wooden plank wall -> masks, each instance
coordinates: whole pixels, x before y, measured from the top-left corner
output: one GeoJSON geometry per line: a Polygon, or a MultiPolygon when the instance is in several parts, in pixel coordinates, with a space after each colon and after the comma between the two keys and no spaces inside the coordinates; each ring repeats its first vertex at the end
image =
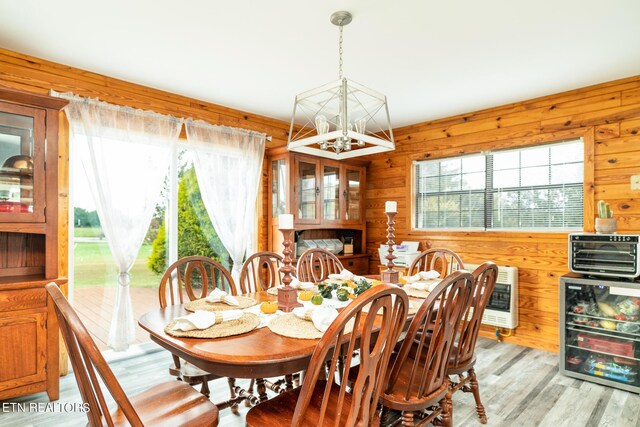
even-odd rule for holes
{"type": "MultiPolygon", "coordinates": [[[[0,85],[26,91],[45,94],[51,89],[61,92],[72,92],[78,95],[95,98],[118,105],[124,105],[179,117],[190,117],[203,120],[213,124],[237,127],[265,133],[272,136],[273,141],[267,143],[267,147],[285,146],[289,127],[288,123],[262,116],[225,107],[116,79],[98,74],[7,50],[0,49],[0,85]]],[[[68,243],[66,216],[68,205],[68,150],[66,146],[67,125],[61,125],[60,206],[61,219],[59,232],[60,260],[60,275],[67,276],[67,257],[66,250],[68,243]]],[[[259,226],[258,250],[267,250],[267,219],[262,217],[259,226]]],[[[258,211],[267,212],[267,198],[263,196],[258,211]]],[[[267,180],[263,178],[262,193],[267,194],[267,180]]],[[[266,176],[266,163],[263,175],[266,176]]]]}
{"type": "MultiPolygon", "coordinates": [[[[520,295],[520,325],[513,336],[505,341],[554,351],[558,351],[558,277],[567,272],[567,233],[411,231],[410,216],[411,194],[411,161],[417,159],[429,159],[502,148],[532,145],[579,136],[585,137],[585,230],[593,230],[595,210],[594,201],[602,199],[611,204],[617,218],[619,232],[640,232],[640,191],[630,191],[630,176],[640,171],[640,76],[535,99],[393,130],[398,148],[390,154],[371,156],[367,174],[367,250],[373,261],[380,242],[386,241],[386,220],[383,213],[385,200],[397,200],[399,213],[396,217],[396,241],[419,240],[422,247],[447,247],[459,253],[465,262],[476,263],[492,260],[499,264],[519,267],[520,295]]],[[[482,334],[491,338],[495,330],[485,327],[482,334]]]]}
{"type": "MultiPolygon", "coordinates": [[[[397,148],[392,154],[371,156],[367,176],[367,250],[376,261],[376,249],[386,236],[383,211],[385,200],[398,200],[397,240],[420,240],[424,246],[445,246],[460,252],[466,262],[475,263],[490,259],[502,265],[508,264],[520,267],[520,327],[508,341],[550,350],[558,350],[558,310],[557,279],[567,270],[566,233],[432,232],[413,232],[409,227],[410,164],[412,159],[441,157],[492,149],[530,145],[578,136],[594,141],[593,151],[585,153],[588,160],[585,187],[585,208],[593,213],[594,200],[603,199],[612,204],[620,231],[640,231],[640,204],[637,200],[640,192],[630,192],[629,176],[640,171],[640,76],[499,107],[395,129],[397,148]]],[[[46,93],[51,89],[61,92],[69,91],[109,102],[181,117],[191,117],[212,123],[259,131],[274,136],[268,148],[276,148],[286,144],[288,127],[287,123],[108,77],[14,52],[0,49],[0,85],[38,93],[46,93]]],[[[258,249],[267,249],[267,179],[262,180],[262,220],[259,225],[258,249]]],[[[64,249],[68,243],[66,225],[61,220],[60,245],[64,249]]],[[[61,182],[60,201],[66,201],[69,183],[61,182]]],[[[586,217],[586,229],[593,229],[593,215],[586,217]]],[[[61,257],[61,275],[66,275],[66,258],[61,257]]],[[[65,176],[68,165],[62,161],[61,176],[65,176]]],[[[63,160],[68,155],[64,147],[61,153],[63,160]]],[[[378,264],[371,261],[372,272],[378,264]]],[[[493,331],[486,330],[483,334],[490,336],[493,331]]],[[[264,164],[263,177],[268,173],[264,164]]]]}

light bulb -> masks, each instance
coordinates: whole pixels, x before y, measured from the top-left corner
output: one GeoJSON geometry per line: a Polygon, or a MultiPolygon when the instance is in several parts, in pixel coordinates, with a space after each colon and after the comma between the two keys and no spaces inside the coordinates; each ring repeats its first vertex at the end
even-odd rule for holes
{"type": "Polygon", "coordinates": [[[329,127],[329,125],[325,116],[321,115],[317,115],[315,119],[316,130],[317,130],[318,135],[320,135],[328,133],[329,127]]]}
{"type": "Polygon", "coordinates": [[[328,146],[328,143],[325,141],[321,142],[319,144],[321,150],[327,150],[328,146]]]}

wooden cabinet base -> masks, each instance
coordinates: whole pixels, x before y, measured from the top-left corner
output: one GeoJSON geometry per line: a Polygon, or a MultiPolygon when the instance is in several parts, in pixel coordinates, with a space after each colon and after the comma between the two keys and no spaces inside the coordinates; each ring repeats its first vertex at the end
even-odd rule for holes
{"type": "MultiPolygon", "coordinates": [[[[0,399],[6,399],[32,393],[46,391],[50,400],[57,400],[59,396],[59,335],[56,317],[52,307],[43,293],[44,285],[53,280],[37,280],[6,283],[0,282],[0,302],[11,302],[10,309],[0,312],[0,399]]],[[[64,283],[63,279],[56,279],[57,284],[64,283]]]]}
{"type": "Polygon", "coordinates": [[[43,382],[34,383],[2,391],[0,391],[0,400],[10,399],[12,398],[30,394],[42,392],[46,392],[50,401],[55,401],[59,399],[59,386],[57,381],[48,388],[49,381],[41,381],[43,382]]]}

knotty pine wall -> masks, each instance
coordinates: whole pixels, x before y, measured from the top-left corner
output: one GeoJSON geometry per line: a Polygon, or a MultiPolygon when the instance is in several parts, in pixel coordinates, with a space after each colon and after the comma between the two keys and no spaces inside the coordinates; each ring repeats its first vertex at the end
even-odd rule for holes
{"type": "MultiPolygon", "coordinates": [[[[0,48],[0,85],[21,90],[43,94],[47,94],[51,88],[61,93],[70,91],[78,95],[95,98],[118,105],[124,105],[179,117],[190,117],[204,120],[212,124],[231,126],[265,133],[273,137],[273,142],[267,142],[267,147],[285,145],[289,128],[288,123],[190,98],[124,81],[0,48]]],[[[65,120],[61,120],[61,132],[60,155],[63,160],[60,167],[60,181],[59,268],[61,276],[67,276],[68,254],[68,126],[65,120]]],[[[267,172],[266,161],[263,169],[262,202],[259,206],[260,216],[258,245],[260,250],[267,250],[267,217],[261,214],[267,210],[267,172]]],[[[182,138],[187,138],[183,130],[182,138]]]]}
{"type": "MultiPolygon", "coordinates": [[[[377,246],[387,238],[383,212],[385,200],[398,200],[397,240],[420,240],[422,248],[441,246],[456,250],[470,264],[492,259],[500,265],[513,265],[520,268],[520,325],[514,336],[505,340],[557,352],[558,346],[558,277],[567,271],[566,233],[456,232],[415,232],[410,229],[409,211],[411,160],[423,158],[434,158],[501,148],[523,146],[581,136],[586,139],[585,210],[593,214],[585,216],[585,230],[593,230],[594,200],[603,199],[611,204],[617,217],[620,231],[640,231],[640,192],[629,190],[629,176],[640,172],[640,76],[509,105],[395,129],[397,149],[389,155],[368,156],[370,163],[367,174],[367,250],[372,256],[372,272],[377,265],[377,246]]],[[[0,85],[37,93],[46,93],[51,89],[61,92],[69,91],[110,102],[182,117],[191,117],[213,123],[263,132],[274,137],[267,149],[286,145],[288,123],[143,86],[14,52],[0,49],[0,85]]],[[[67,129],[63,122],[60,155],[63,159],[60,169],[60,275],[67,275],[68,158],[67,129]]],[[[259,229],[259,249],[267,248],[267,172],[265,163],[263,170],[262,198],[259,229]]],[[[494,331],[486,329],[483,333],[491,337],[494,331]]]]}
{"type": "MultiPolygon", "coordinates": [[[[640,191],[630,191],[630,176],[640,171],[640,76],[512,104],[395,129],[396,150],[388,154],[369,156],[366,193],[367,219],[367,250],[372,256],[371,265],[376,266],[375,256],[379,244],[386,241],[386,220],[383,212],[385,200],[395,200],[399,203],[396,219],[396,241],[409,240],[421,242],[421,248],[446,247],[459,253],[465,262],[478,263],[491,260],[499,264],[519,267],[519,328],[506,341],[553,351],[558,351],[559,329],[559,307],[558,278],[567,272],[567,233],[414,231],[411,227],[411,165],[413,160],[438,158],[501,148],[527,146],[581,136],[585,141],[585,231],[593,231],[595,210],[593,202],[602,199],[610,203],[617,219],[619,232],[640,232],[640,191]]],[[[485,328],[482,333],[489,337],[494,336],[494,329],[485,328]]]]}

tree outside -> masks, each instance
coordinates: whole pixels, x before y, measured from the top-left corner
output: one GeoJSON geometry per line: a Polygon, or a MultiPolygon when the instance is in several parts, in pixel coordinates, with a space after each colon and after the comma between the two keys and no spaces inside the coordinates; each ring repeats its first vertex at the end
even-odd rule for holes
{"type": "MultiPolygon", "coordinates": [[[[229,256],[213,227],[203,202],[194,167],[192,166],[181,171],[180,181],[178,191],[178,258],[197,255],[209,257],[220,262],[228,268],[229,264],[229,256]]],[[[151,253],[148,259],[148,267],[157,274],[163,274],[167,267],[167,251],[164,215],[162,215],[161,224],[152,243],[151,253]]]]}

